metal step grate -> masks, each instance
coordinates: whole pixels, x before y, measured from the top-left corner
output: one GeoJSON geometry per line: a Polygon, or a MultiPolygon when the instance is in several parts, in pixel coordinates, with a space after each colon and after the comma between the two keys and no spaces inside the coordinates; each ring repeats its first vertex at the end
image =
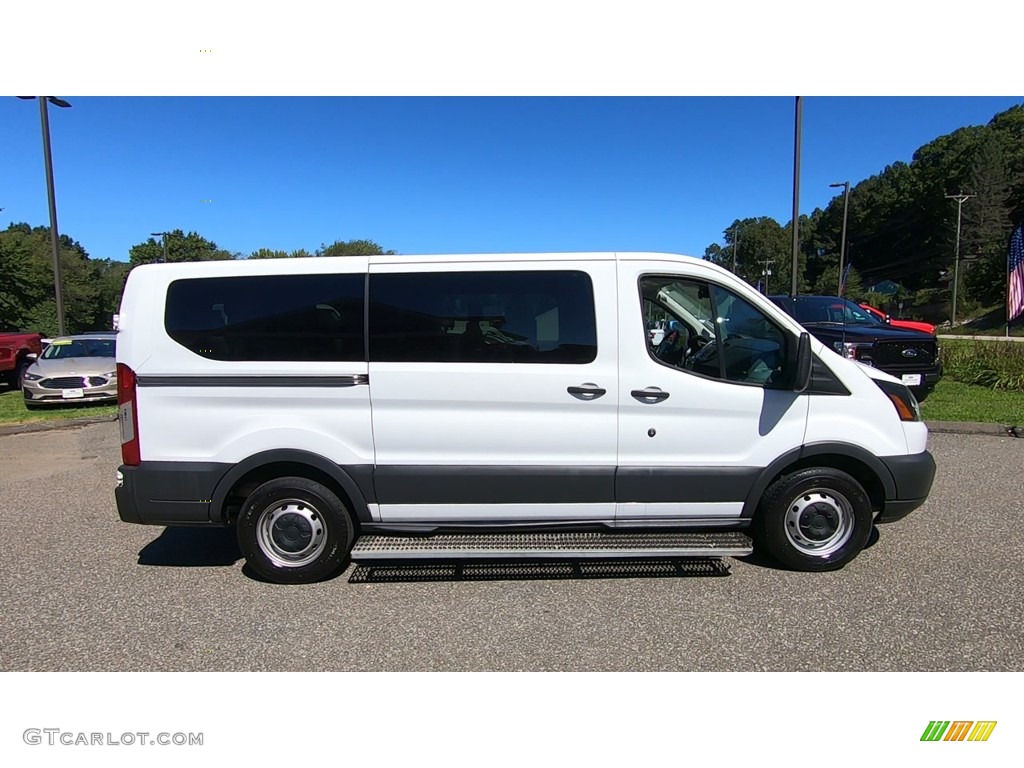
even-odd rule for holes
{"type": "Polygon", "coordinates": [[[640,533],[560,532],[450,534],[411,537],[374,535],[360,537],[350,555],[353,562],[416,560],[524,560],[562,560],[616,558],[728,557],[749,555],[752,551],[752,543],[742,532],[728,531],[724,532],[646,532],[640,533]]]}
{"type": "Polygon", "coordinates": [[[713,577],[729,575],[729,567],[724,561],[713,558],[645,560],[617,560],[525,563],[517,562],[455,563],[451,562],[435,563],[364,564],[356,565],[348,579],[351,584],[413,583],[417,582],[558,580],[583,579],[713,577]]]}

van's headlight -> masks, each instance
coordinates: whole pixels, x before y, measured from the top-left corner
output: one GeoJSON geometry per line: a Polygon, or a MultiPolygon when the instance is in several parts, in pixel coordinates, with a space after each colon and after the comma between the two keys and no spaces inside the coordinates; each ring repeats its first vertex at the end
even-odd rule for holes
{"type": "Polygon", "coordinates": [[[921,421],[921,414],[919,404],[912,392],[904,385],[897,383],[878,380],[873,380],[891,401],[902,421],[921,421]]]}

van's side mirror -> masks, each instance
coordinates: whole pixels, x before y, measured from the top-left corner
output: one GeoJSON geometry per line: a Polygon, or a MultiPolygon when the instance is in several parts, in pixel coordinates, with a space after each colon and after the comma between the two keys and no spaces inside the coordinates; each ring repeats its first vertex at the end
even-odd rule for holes
{"type": "Polygon", "coordinates": [[[813,356],[811,349],[809,333],[804,332],[800,334],[797,345],[796,366],[796,370],[793,388],[795,392],[800,393],[806,390],[810,384],[812,361],[813,356]]]}

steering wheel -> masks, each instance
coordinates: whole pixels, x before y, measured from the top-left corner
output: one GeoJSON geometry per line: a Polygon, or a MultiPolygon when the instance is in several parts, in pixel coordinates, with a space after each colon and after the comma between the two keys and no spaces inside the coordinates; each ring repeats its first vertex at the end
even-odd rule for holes
{"type": "Polygon", "coordinates": [[[654,355],[660,360],[670,365],[680,367],[684,364],[689,351],[690,339],[690,333],[687,326],[678,320],[670,320],[666,329],[664,337],[659,345],[654,351],[654,355]]]}
{"type": "Polygon", "coordinates": [[[693,354],[689,355],[685,362],[685,369],[693,370],[696,365],[705,363],[716,355],[716,351],[717,343],[715,339],[701,339],[698,337],[699,341],[697,350],[693,354]]]}

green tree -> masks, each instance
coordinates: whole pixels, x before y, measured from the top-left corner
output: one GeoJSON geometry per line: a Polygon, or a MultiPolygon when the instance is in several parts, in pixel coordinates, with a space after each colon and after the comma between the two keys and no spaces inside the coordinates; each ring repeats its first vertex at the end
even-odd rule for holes
{"type": "Polygon", "coordinates": [[[252,259],[283,258],[289,257],[288,252],[280,250],[274,250],[262,248],[251,253],[247,258],[252,259]]]}
{"type": "Polygon", "coordinates": [[[111,328],[112,316],[119,311],[120,300],[124,285],[131,267],[127,262],[121,262],[108,259],[91,261],[94,267],[98,292],[94,320],[92,324],[95,330],[111,328]]]}
{"type": "MultiPolygon", "coordinates": [[[[21,223],[10,225],[6,231],[0,233],[0,320],[0,326],[36,331],[49,335],[58,333],[51,244],[49,227],[34,227],[21,223]]],[[[66,235],[61,235],[58,249],[66,330],[71,333],[96,329],[100,292],[94,264],[81,244],[66,235]]]]}
{"type": "Polygon", "coordinates": [[[386,251],[376,242],[368,240],[352,240],[344,241],[338,240],[329,245],[322,244],[315,256],[341,256],[364,255],[393,255],[397,252],[390,250],[386,251]]]}
{"type": "Polygon", "coordinates": [[[773,289],[779,284],[775,275],[775,270],[788,252],[785,230],[772,217],[757,217],[734,221],[723,233],[727,245],[725,249],[715,244],[709,245],[705,252],[705,257],[724,267],[731,269],[734,243],[734,233],[739,231],[736,274],[754,286],[762,276],[762,271],[770,267],[773,271],[770,284],[773,289]],[[765,261],[771,262],[766,268],[765,261]]]}
{"type": "Polygon", "coordinates": [[[272,258],[308,258],[314,255],[303,249],[297,249],[290,252],[279,250],[264,249],[262,248],[251,253],[247,258],[255,259],[272,258]]]}
{"type": "MultiPolygon", "coordinates": [[[[195,232],[184,233],[180,228],[166,234],[167,262],[189,262],[213,260],[229,260],[235,257],[232,253],[220,248],[212,241],[195,232]]],[[[150,237],[145,241],[131,247],[129,251],[129,263],[133,266],[160,262],[163,258],[163,245],[160,240],[150,237]]]]}
{"type": "MultiPolygon", "coordinates": [[[[703,258],[721,267],[731,270],[731,245],[729,242],[724,248],[716,243],[711,243],[705,250],[703,258]]],[[[726,230],[726,238],[731,240],[731,234],[726,230]]]]}
{"type": "MultiPolygon", "coordinates": [[[[839,270],[838,263],[825,268],[818,277],[813,289],[818,294],[832,296],[836,295],[839,288],[839,270]]],[[[855,300],[865,293],[863,283],[859,271],[851,266],[848,272],[842,296],[855,300]]]]}
{"type": "Polygon", "coordinates": [[[963,221],[961,244],[961,254],[977,257],[961,266],[963,275],[961,283],[966,284],[968,297],[977,301],[992,304],[1001,303],[1005,294],[1005,274],[1007,242],[1011,231],[1009,202],[1010,187],[1002,145],[994,132],[989,132],[979,145],[971,172],[969,189],[975,196],[964,204],[962,213],[963,221]]]}
{"type": "Polygon", "coordinates": [[[993,117],[988,126],[999,141],[1003,152],[1008,178],[1008,197],[1007,202],[1011,222],[1014,226],[1024,224],[1024,105],[1017,105],[993,117]]]}
{"type": "Polygon", "coordinates": [[[11,330],[29,330],[29,309],[45,298],[44,286],[39,283],[38,270],[33,262],[32,249],[21,231],[12,228],[0,234],[0,308],[0,331],[11,330]]]}

